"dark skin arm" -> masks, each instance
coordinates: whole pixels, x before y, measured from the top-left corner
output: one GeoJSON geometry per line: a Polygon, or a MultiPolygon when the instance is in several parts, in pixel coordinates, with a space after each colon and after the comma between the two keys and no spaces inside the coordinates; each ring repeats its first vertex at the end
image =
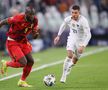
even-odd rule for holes
{"type": "Polygon", "coordinates": [[[0,27],[2,27],[4,25],[8,24],[8,23],[7,19],[4,19],[0,21],[0,27]]]}
{"type": "Polygon", "coordinates": [[[39,37],[39,33],[40,29],[38,27],[36,31],[32,31],[32,33],[33,39],[37,39],[39,37]]]}

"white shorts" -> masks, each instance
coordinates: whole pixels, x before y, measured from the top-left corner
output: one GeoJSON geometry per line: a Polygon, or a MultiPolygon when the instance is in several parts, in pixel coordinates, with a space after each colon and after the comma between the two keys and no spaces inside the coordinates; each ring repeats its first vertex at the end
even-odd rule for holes
{"type": "Polygon", "coordinates": [[[67,42],[67,44],[66,49],[69,50],[71,50],[76,56],[78,60],[80,58],[82,54],[78,53],[79,43],[80,42],[78,42],[74,39],[70,37],[68,37],[67,42]]]}

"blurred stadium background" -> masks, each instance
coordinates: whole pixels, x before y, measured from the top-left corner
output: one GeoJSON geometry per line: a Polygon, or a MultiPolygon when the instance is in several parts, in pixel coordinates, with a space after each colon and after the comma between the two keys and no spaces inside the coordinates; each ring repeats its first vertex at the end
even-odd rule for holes
{"type": "MultiPolygon", "coordinates": [[[[36,10],[36,15],[39,21],[39,25],[41,30],[41,34],[39,38],[35,40],[32,39],[31,35],[28,36],[33,46],[33,52],[37,52],[41,50],[45,50],[50,47],[54,47],[53,42],[54,37],[56,36],[60,26],[63,20],[66,16],[70,15],[70,8],[73,4],[77,4],[80,5],[81,9],[81,14],[85,16],[89,21],[91,29],[92,34],[92,38],[89,44],[89,45],[102,46],[107,46],[108,44],[108,0],[0,0],[0,19],[6,18],[9,16],[15,15],[21,12],[23,12],[26,6],[31,6],[35,8],[36,10]]],[[[6,31],[8,30],[9,26],[5,26],[1,28],[0,29],[0,50],[6,53],[5,47],[6,35],[6,31]]],[[[63,34],[60,42],[58,45],[58,47],[65,46],[66,44],[66,38],[68,34],[68,27],[63,34]]]]}
{"type": "MultiPolygon", "coordinates": [[[[27,81],[35,87],[31,88],[19,88],[17,85],[17,81],[19,80],[22,70],[23,69],[14,69],[8,68],[8,75],[3,77],[0,73],[0,90],[108,90],[108,60],[108,8],[108,0],[0,0],[0,19],[6,18],[10,16],[12,16],[24,11],[25,7],[27,6],[31,6],[35,8],[36,10],[36,15],[39,21],[39,25],[41,30],[40,34],[41,34],[39,38],[35,40],[32,39],[31,35],[28,36],[28,38],[32,44],[33,46],[33,52],[37,52],[38,53],[33,53],[33,56],[36,62],[35,63],[32,69],[36,72],[31,73],[27,80],[27,81]],[[89,45],[85,51],[85,56],[79,60],[78,64],[73,69],[72,73],[70,74],[66,84],[61,84],[59,81],[62,71],[62,67],[64,59],[66,56],[66,51],[64,46],[66,46],[66,37],[68,36],[69,28],[67,28],[61,37],[61,40],[57,46],[58,48],[54,48],[53,40],[56,35],[63,20],[66,16],[70,15],[70,7],[74,4],[79,4],[81,8],[81,14],[83,14],[89,21],[91,29],[92,34],[92,38],[89,43],[89,45]],[[56,76],[56,81],[57,81],[55,86],[50,88],[45,86],[43,83],[43,77],[48,74],[49,74],[52,73],[56,76]],[[38,51],[43,51],[41,52],[38,51]]],[[[0,27],[0,59],[2,58],[8,60],[10,59],[5,48],[5,44],[6,38],[7,38],[6,33],[8,30],[9,26],[5,26],[1,28],[0,27]],[[7,55],[8,56],[1,57],[3,55],[7,55]]],[[[1,67],[1,62],[0,65],[1,67]]]]}

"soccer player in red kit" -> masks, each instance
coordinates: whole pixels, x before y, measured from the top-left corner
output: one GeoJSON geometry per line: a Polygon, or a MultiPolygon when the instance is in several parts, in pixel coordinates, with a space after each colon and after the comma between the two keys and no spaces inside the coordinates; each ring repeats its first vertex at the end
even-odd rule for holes
{"type": "Polygon", "coordinates": [[[29,75],[31,70],[34,63],[34,60],[31,54],[32,48],[31,44],[29,42],[26,36],[31,33],[32,33],[34,39],[35,38],[39,35],[37,34],[39,34],[38,21],[35,15],[35,11],[34,8],[27,7],[25,10],[25,13],[21,13],[12,17],[10,17],[6,19],[0,21],[0,27],[4,25],[9,24],[10,26],[8,33],[7,31],[7,36],[6,47],[12,60],[8,61],[1,60],[2,64],[1,70],[2,74],[6,74],[7,70],[7,67],[20,68],[22,67],[23,69],[23,73],[19,81],[18,82],[18,86],[25,87],[31,87],[31,85],[27,84],[26,79],[28,75],[29,75]]]}

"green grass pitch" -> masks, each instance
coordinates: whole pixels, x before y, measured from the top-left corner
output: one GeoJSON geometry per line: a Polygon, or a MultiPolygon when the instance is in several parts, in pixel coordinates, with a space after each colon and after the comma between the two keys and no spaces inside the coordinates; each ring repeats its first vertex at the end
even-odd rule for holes
{"type": "MultiPolygon", "coordinates": [[[[97,53],[90,55],[87,56],[80,59],[75,67],[74,66],[70,74],[67,79],[67,82],[64,84],[59,82],[62,72],[62,65],[63,63],[56,65],[51,66],[37,71],[32,72],[28,78],[27,77],[27,81],[28,83],[33,85],[33,87],[31,88],[26,88],[18,87],[17,84],[18,79],[19,81],[20,76],[14,77],[7,80],[1,81],[0,82],[0,90],[108,90],[108,48],[107,50],[97,53]],[[50,73],[54,74],[56,78],[56,83],[54,86],[50,87],[45,86],[43,82],[43,77],[48,74],[50,74],[50,73]]],[[[34,53],[33,56],[34,57],[36,62],[35,63],[33,67],[33,68],[37,68],[40,66],[54,62],[56,62],[64,59],[66,55],[66,52],[65,48],[52,48],[38,53],[34,53]]],[[[13,74],[18,73],[22,71],[22,69],[18,69],[8,68],[8,76],[13,75],[13,74]]],[[[94,50],[97,50],[103,47],[87,47],[86,51],[84,52],[90,52],[94,50]]],[[[9,59],[9,57],[4,57],[4,59],[9,59]]],[[[5,78],[2,76],[0,76],[0,79],[5,78]]]]}

